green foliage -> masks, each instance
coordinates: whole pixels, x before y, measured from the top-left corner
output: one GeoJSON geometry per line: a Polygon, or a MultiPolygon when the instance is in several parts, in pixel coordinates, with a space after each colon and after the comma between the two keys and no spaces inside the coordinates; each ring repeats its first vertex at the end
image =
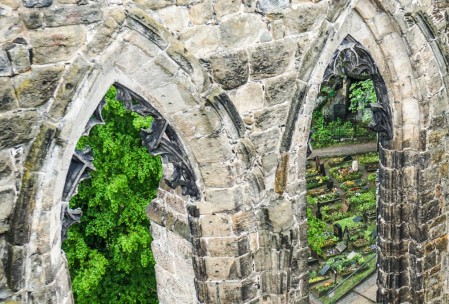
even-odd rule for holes
{"type": "Polygon", "coordinates": [[[375,182],[377,177],[377,173],[375,172],[368,174],[368,181],[371,182],[375,182]]]}
{"type": "Polygon", "coordinates": [[[358,160],[362,165],[378,163],[379,161],[379,154],[376,152],[370,152],[372,153],[368,153],[358,156],[358,160]]]}
{"type": "Polygon", "coordinates": [[[91,173],[91,178],[80,184],[78,194],[70,201],[71,208],[81,207],[83,211],[81,223],[70,228],[67,241],[62,245],[66,253],[72,278],[72,287],[77,303],[158,303],[154,269],[154,259],[150,248],[151,240],[149,225],[145,210],[150,201],[155,197],[162,173],[161,162],[159,158],[151,156],[141,144],[140,129],[150,127],[152,117],[142,117],[135,113],[126,110],[122,104],[115,99],[115,89],[111,87],[106,96],[107,103],[102,111],[106,124],[93,128],[89,137],[82,137],[78,144],[78,149],[88,145],[92,148],[94,155],[94,164],[97,170],[91,173]]]}
{"type": "Polygon", "coordinates": [[[326,230],[326,224],[324,221],[320,220],[313,216],[310,208],[307,209],[308,234],[308,244],[310,248],[314,250],[318,254],[322,254],[322,248],[325,243],[327,238],[324,233],[326,230]]]}
{"type": "Polygon", "coordinates": [[[350,103],[349,110],[354,113],[358,111],[363,110],[369,104],[377,102],[377,97],[375,91],[373,82],[370,78],[366,80],[357,82],[351,84],[350,89],[349,98],[350,96],[350,103]]]}

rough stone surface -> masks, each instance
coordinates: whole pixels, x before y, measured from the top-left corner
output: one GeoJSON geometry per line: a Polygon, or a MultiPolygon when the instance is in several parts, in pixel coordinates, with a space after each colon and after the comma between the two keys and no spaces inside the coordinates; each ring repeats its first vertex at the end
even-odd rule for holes
{"type": "Polygon", "coordinates": [[[247,55],[246,51],[241,50],[236,52],[230,52],[215,54],[210,57],[211,68],[214,79],[217,83],[221,84],[224,89],[232,89],[242,85],[246,83],[248,79],[249,75],[248,55],[247,55]]]}
{"type": "Polygon", "coordinates": [[[102,13],[98,5],[83,5],[79,6],[59,7],[53,7],[49,9],[44,11],[43,16],[43,20],[48,27],[54,27],[67,25],[82,24],[87,24],[97,22],[102,19],[102,13]]]}
{"type": "Polygon", "coordinates": [[[63,71],[64,67],[61,65],[58,66],[42,67],[36,67],[29,73],[21,75],[14,79],[14,87],[21,107],[28,108],[39,106],[47,102],[51,98],[58,83],[59,78],[63,71]]]}
{"type": "Polygon", "coordinates": [[[14,90],[14,88],[10,79],[2,78],[0,78],[0,111],[4,111],[11,110],[17,107],[18,105],[16,94],[14,90]]]}
{"type": "Polygon", "coordinates": [[[43,64],[56,62],[69,59],[84,41],[86,37],[86,29],[79,26],[68,26],[62,30],[59,28],[49,28],[31,33],[31,43],[33,47],[33,63],[38,64],[43,64]]]}
{"type": "Polygon", "coordinates": [[[38,121],[38,116],[36,111],[32,110],[26,111],[7,112],[6,114],[0,115],[0,125],[3,131],[0,135],[0,148],[10,148],[19,144],[21,144],[33,138],[36,134],[38,127],[36,124],[38,121]]]}
{"type": "Polygon", "coordinates": [[[5,51],[0,50],[0,76],[11,76],[12,74],[12,69],[11,64],[5,51]]]}
{"type": "Polygon", "coordinates": [[[278,75],[286,71],[286,70],[292,61],[295,50],[295,46],[288,39],[283,41],[264,43],[254,49],[250,54],[251,77],[254,79],[260,79],[278,75]]]}
{"type": "MultiPolygon", "coordinates": [[[[391,100],[384,103],[392,113],[393,138],[380,145],[378,247],[378,303],[445,303],[449,301],[448,241],[449,152],[448,145],[449,103],[447,69],[449,54],[447,4],[443,1],[406,0],[394,1],[350,0],[346,1],[260,0],[130,0],[87,1],[83,0],[2,0],[0,6],[0,235],[0,302],[35,303],[73,303],[68,272],[59,241],[61,194],[74,146],[108,87],[115,82],[144,99],[169,125],[173,133],[163,136],[177,136],[176,148],[183,147],[183,160],[191,166],[191,177],[200,194],[196,198],[183,196],[180,188],[173,189],[162,180],[157,198],[148,206],[155,255],[159,302],[167,303],[308,303],[307,232],[304,172],[311,118],[328,64],[348,34],[371,54],[386,92],[379,92],[391,100]]],[[[170,177],[175,169],[171,163],[164,163],[164,175],[170,177]]]]}
{"type": "Polygon", "coordinates": [[[30,63],[31,65],[30,58],[30,51],[28,46],[27,45],[19,44],[14,44],[12,47],[7,50],[8,56],[10,58],[13,72],[16,74],[19,74],[27,71],[31,68],[30,63]]]}

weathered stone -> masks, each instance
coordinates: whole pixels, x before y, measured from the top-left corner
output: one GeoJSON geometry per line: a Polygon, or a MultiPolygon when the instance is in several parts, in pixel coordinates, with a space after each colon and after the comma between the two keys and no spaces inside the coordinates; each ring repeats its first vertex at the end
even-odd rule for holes
{"type": "Polygon", "coordinates": [[[14,85],[20,105],[21,107],[28,108],[39,106],[45,104],[53,95],[64,68],[61,64],[54,66],[36,67],[32,69],[31,73],[20,75],[14,79],[14,85]]]}
{"type": "Polygon", "coordinates": [[[201,228],[203,237],[226,237],[232,235],[232,224],[229,216],[224,215],[220,214],[213,214],[201,216],[201,228]]]}
{"type": "Polygon", "coordinates": [[[53,0],[23,0],[23,2],[24,6],[29,8],[36,7],[36,8],[45,7],[51,6],[53,2],[53,0]]]}
{"type": "Polygon", "coordinates": [[[186,7],[178,6],[170,6],[165,8],[158,10],[158,14],[161,19],[166,26],[170,31],[179,32],[183,31],[184,29],[188,27],[189,20],[188,19],[188,10],[186,7]]]}
{"type": "Polygon", "coordinates": [[[239,0],[217,0],[215,3],[214,8],[215,14],[218,19],[226,15],[237,12],[240,8],[241,1],[239,0]]]}
{"type": "Polygon", "coordinates": [[[17,108],[18,104],[14,88],[10,79],[6,78],[0,78],[0,111],[6,111],[11,110],[17,108]]]}
{"type": "Polygon", "coordinates": [[[324,12],[326,8],[324,4],[316,4],[308,2],[304,2],[299,8],[292,9],[285,13],[283,20],[284,20],[284,25],[288,34],[298,34],[303,33],[310,30],[313,25],[323,20],[325,16],[324,12]]]}
{"type": "Polygon", "coordinates": [[[200,2],[190,6],[189,11],[189,16],[192,23],[196,25],[200,25],[205,24],[213,18],[214,10],[213,5],[212,3],[208,1],[203,1],[205,2],[200,2]]]}
{"type": "Polygon", "coordinates": [[[38,122],[38,116],[36,110],[28,110],[26,111],[8,112],[0,116],[0,126],[3,130],[0,134],[0,148],[10,148],[19,144],[24,143],[35,137],[39,126],[35,124],[38,122]]]}
{"type": "Polygon", "coordinates": [[[13,44],[12,47],[7,50],[7,52],[11,61],[12,67],[13,72],[16,74],[22,73],[27,71],[31,68],[30,63],[31,65],[30,58],[30,51],[28,46],[23,44],[13,44]]]}
{"type": "Polygon", "coordinates": [[[59,117],[63,116],[68,105],[71,100],[74,93],[77,87],[77,84],[81,82],[81,78],[82,80],[91,67],[82,57],[77,57],[70,67],[70,68],[65,71],[63,75],[64,80],[58,88],[55,96],[54,101],[50,110],[50,114],[55,117],[59,117]]]}
{"type": "Polygon", "coordinates": [[[272,33],[273,39],[277,40],[280,39],[284,38],[285,34],[285,31],[282,20],[274,20],[271,25],[272,27],[272,33]]]}
{"type": "Polygon", "coordinates": [[[288,111],[288,107],[284,105],[279,105],[272,107],[268,108],[264,108],[264,110],[258,111],[254,113],[256,131],[261,130],[265,130],[274,126],[278,126],[280,127],[285,124],[287,117],[288,111]]]}
{"type": "Polygon", "coordinates": [[[135,0],[136,3],[143,6],[144,7],[150,9],[159,9],[167,6],[176,4],[176,0],[135,0]]]}
{"type": "Polygon", "coordinates": [[[260,0],[258,3],[257,7],[258,11],[262,12],[263,13],[268,13],[277,12],[289,6],[290,2],[287,0],[260,0]]]}
{"type": "Polygon", "coordinates": [[[249,73],[248,56],[245,50],[241,50],[239,51],[235,51],[215,54],[210,56],[210,60],[212,72],[215,81],[222,85],[223,89],[232,89],[242,85],[246,83],[248,79],[249,73]]]}
{"type": "Polygon", "coordinates": [[[0,50],[0,77],[3,76],[11,76],[12,74],[12,69],[11,64],[9,60],[6,52],[2,50],[0,50]]]}
{"type": "Polygon", "coordinates": [[[279,232],[284,231],[290,228],[294,224],[293,215],[292,205],[291,201],[284,199],[280,199],[271,203],[271,204],[268,208],[268,214],[269,222],[274,232],[279,232]]]}
{"type": "Polygon", "coordinates": [[[229,95],[230,98],[239,112],[239,113],[243,113],[260,109],[263,107],[264,100],[263,99],[263,89],[261,83],[255,82],[251,82],[238,88],[230,92],[229,95]]]}
{"type": "Polygon", "coordinates": [[[296,89],[296,76],[294,72],[289,74],[284,74],[277,77],[267,78],[269,79],[264,80],[265,88],[265,101],[266,105],[271,106],[273,105],[291,101],[295,93],[296,89]]]}
{"type": "Polygon", "coordinates": [[[113,35],[120,26],[114,18],[107,18],[99,29],[96,33],[94,38],[91,43],[87,46],[86,51],[89,56],[93,57],[97,56],[102,53],[105,47],[111,43],[113,35]]]}
{"type": "Polygon", "coordinates": [[[44,11],[43,15],[44,21],[47,27],[54,27],[67,25],[84,24],[88,24],[100,21],[102,18],[102,12],[100,8],[97,4],[92,5],[70,6],[57,7],[53,7],[49,9],[44,11]]]}
{"type": "Polygon", "coordinates": [[[260,79],[275,76],[285,72],[288,67],[292,62],[294,54],[296,50],[295,46],[291,41],[286,39],[286,40],[264,43],[254,49],[250,54],[251,77],[254,79],[260,79]]]}
{"type": "Polygon", "coordinates": [[[0,191],[0,234],[1,234],[7,231],[9,227],[9,223],[8,221],[11,215],[11,212],[13,208],[14,204],[15,193],[13,189],[10,189],[6,190],[0,191]]]}
{"type": "Polygon", "coordinates": [[[236,16],[222,21],[220,25],[221,39],[221,44],[226,47],[241,47],[259,41],[260,36],[263,32],[267,30],[266,24],[254,15],[245,14],[245,15],[236,16]]]}
{"type": "Polygon", "coordinates": [[[19,15],[16,11],[8,10],[3,13],[5,14],[0,14],[0,43],[11,41],[20,36],[23,30],[22,27],[21,18],[20,20],[19,15]]]}
{"type": "Polygon", "coordinates": [[[33,47],[33,64],[41,64],[52,63],[69,59],[86,39],[86,28],[79,26],[66,26],[68,27],[47,28],[43,30],[30,33],[31,43],[33,47]]]}
{"type": "Polygon", "coordinates": [[[43,15],[41,11],[37,9],[22,9],[24,10],[20,10],[20,15],[25,25],[28,29],[36,29],[42,27],[43,23],[43,15]]]}
{"type": "Polygon", "coordinates": [[[190,28],[189,28],[182,33],[180,37],[185,43],[186,48],[193,54],[198,58],[205,57],[209,53],[214,52],[218,47],[220,43],[220,32],[218,26],[211,26],[202,25],[190,28]]]}

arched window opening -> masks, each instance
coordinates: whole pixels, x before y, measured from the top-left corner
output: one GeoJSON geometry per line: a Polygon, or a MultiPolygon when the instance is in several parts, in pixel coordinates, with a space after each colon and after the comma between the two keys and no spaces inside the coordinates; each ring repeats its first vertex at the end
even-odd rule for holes
{"type": "Polygon", "coordinates": [[[153,118],[149,116],[142,116],[125,108],[124,104],[116,99],[116,90],[113,86],[108,92],[93,117],[86,133],[78,142],[76,157],[77,161],[85,161],[87,165],[80,179],[87,179],[79,185],[78,193],[70,199],[70,208],[82,210],[83,214],[78,225],[72,226],[63,245],[67,258],[72,280],[72,290],[77,303],[158,303],[156,289],[156,281],[154,269],[155,262],[151,250],[151,236],[149,232],[149,221],[145,211],[147,206],[156,195],[163,168],[160,159],[149,154],[141,142],[140,130],[150,128],[153,118]],[[97,123],[103,125],[94,127],[97,123]]]}
{"type": "Polygon", "coordinates": [[[326,70],[316,108],[313,112],[306,170],[307,206],[309,257],[309,291],[314,302],[329,303],[353,301],[360,295],[357,285],[365,280],[366,289],[372,290],[363,295],[364,301],[369,300],[376,304],[377,234],[377,207],[379,179],[379,162],[378,145],[388,147],[392,138],[391,116],[385,85],[369,53],[349,35],[336,52],[326,70]]]}
{"type": "MultiPolygon", "coordinates": [[[[162,163],[167,177],[161,185],[166,188],[165,193],[172,191],[175,196],[199,199],[200,193],[197,187],[195,174],[189,162],[181,141],[173,129],[157,110],[141,97],[120,84],[115,83],[100,103],[84,129],[83,137],[79,141],[69,167],[63,191],[61,217],[62,224],[61,235],[62,240],[66,240],[68,228],[75,223],[81,223],[70,231],[68,238],[63,247],[67,254],[73,281],[73,288],[77,303],[157,303],[155,272],[154,268],[155,262],[150,249],[151,239],[149,232],[148,205],[162,189],[157,190],[162,173],[162,163]],[[85,179],[89,179],[81,184],[78,196],[78,184],[85,179]],[[93,127],[100,124],[105,126],[93,127]]],[[[160,241],[157,245],[159,255],[181,254],[173,248],[170,252],[160,252],[160,241]]],[[[158,271],[164,271],[160,264],[158,271]]]]}

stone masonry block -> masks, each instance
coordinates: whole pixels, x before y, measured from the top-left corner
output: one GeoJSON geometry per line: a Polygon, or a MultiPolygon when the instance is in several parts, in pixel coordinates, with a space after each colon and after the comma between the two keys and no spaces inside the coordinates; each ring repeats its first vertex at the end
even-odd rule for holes
{"type": "Polygon", "coordinates": [[[286,102],[290,102],[295,94],[296,88],[296,73],[289,73],[287,74],[283,74],[279,76],[270,78],[264,80],[265,88],[265,105],[270,106],[286,102]]]}
{"type": "Polygon", "coordinates": [[[232,236],[232,225],[230,217],[226,215],[220,214],[213,214],[201,216],[201,229],[203,237],[225,237],[232,236]]]}
{"type": "Polygon", "coordinates": [[[261,44],[255,48],[250,53],[250,62],[251,70],[250,74],[253,79],[260,79],[275,76],[284,73],[292,62],[296,49],[295,43],[288,39],[278,40],[274,42],[270,42],[261,44]]]}
{"type": "Polygon", "coordinates": [[[0,149],[6,148],[10,148],[19,144],[26,142],[35,137],[37,133],[39,128],[38,123],[39,119],[36,110],[30,110],[28,111],[22,111],[8,112],[0,116],[0,126],[3,131],[0,134],[0,149]]]}
{"type": "Polygon", "coordinates": [[[36,29],[42,27],[43,23],[43,15],[41,10],[37,9],[31,9],[25,8],[19,10],[21,18],[25,25],[27,29],[36,29]]]}
{"type": "Polygon", "coordinates": [[[207,22],[213,18],[214,11],[213,9],[213,5],[212,3],[208,1],[204,1],[204,2],[195,3],[189,7],[189,14],[190,20],[193,24],[198,25],[206,24],[207,22]]]}
{"type": "Polygon", "coordinates": [[[12,69],[11,64],[8,58],[6,51],[0,50],[0,77],[5,76],[11,76],[12,74],[12,69]]]}
{"type": "Polygon", "coordinates": [[[55,27],[67,25],[82,24],[88,24],[98,22],[102,19],[102,11],[97,4],[90,5],[65,6],[53,7],[47,10],[45,10],[43,15],[44,21],[47,27],[55,27]]]}
{"type": "Polygon", "coordinates": [[[30,54],[30,50],[28,46],[24,44],[22,44],[14,43],[7,51],[8,55],[11,60],[12,69],[15,74],[17,74],[25,72],[31,69],[30,65],[31,63],[30,54]]]}
{"type": "Polygon", "coordinates": [[[260,0],[257,6],[257,10],[263,13],[270,13],[279,11],[289,6],[290,2],[287,0],[260,0]]]}
{"type": "Polygon", "coordinates": [[[211,55],[209,59],[214,80],[220,84],[221,84],[224,89],[232,89],[242,85],[246,83],[248,79],[249,75],[248,56],[246,50],[239,50],[237,51],[231,51],[222,53],[218,53],[211,55]]]}
{"type": "Polygon", "coordinates": [[[22,74],[14,79],[14,85],[20,105],[24,108],[30,108],[39,106],[45,104],[52,97],[57,86],[64,68],[61,64],[52,66],[36,67],[32,69],[31,73],[22,74]]]}
{"type": "Polygon", "coordinates": [[[53,0],[23,0],[23,3],[25,7],[30,8],[34,7],[38,8],[51,6],[53,2],[53,0]]]}
{"type": "Polygon", "coordinates": [[[290,228],[294,223],[292,205],[291,201],[284,199],[278,199],[280,200],[273,201],[268,208],[268,216],[269,222],[274,232],[279,232],[284,231],[290,228]]]}
{"type": "Polygon", "coordinates": [[[229,96],[232,101],[237,109],[241,114],[252,111],[262,109],[264,104],[262,84],[257,82],[250,82],[230,92],[229,91],[229,96]]]}
{"type": "Polygon", "coordinates": [[[17,108],[18,104],[14,88],[10,79],[8,78],[0,78],[0,112],[11,110],[17,108]]]}
{"type": "Polygon", "coordinates": [[[218,19],[226,15],[237,12],[240,8],[241,1],[239,0],[217,0],[215,3],[214,8],[215,14],[218,19]]]}
{"type": "Polygon", "coordinates": [[[204,242],[207,249],[209,255],[213,257],[235,257],[239,256],[238,237],[226,237],[224,238],[206,238],[204,242]]]}
{"type": "Polygon", "coordinates": [[[82,26],[76,25],[75,26],[71,26],[51,28],[47,28],[43,30],[30,32],[31,44],[33,47],[33,64],[41,64],[52,63],[69,59],[84,42],[86,38],[86,28],[82,26]]]}
{"type": "Polygon", "coordinates": [[[257,15],[247,14],[237,16],[233,16],[224,20],[220,23],[221,44],[225,47],[240,47],[257,42],[262,32],[266,31],[267,26],[257,15]]]}

